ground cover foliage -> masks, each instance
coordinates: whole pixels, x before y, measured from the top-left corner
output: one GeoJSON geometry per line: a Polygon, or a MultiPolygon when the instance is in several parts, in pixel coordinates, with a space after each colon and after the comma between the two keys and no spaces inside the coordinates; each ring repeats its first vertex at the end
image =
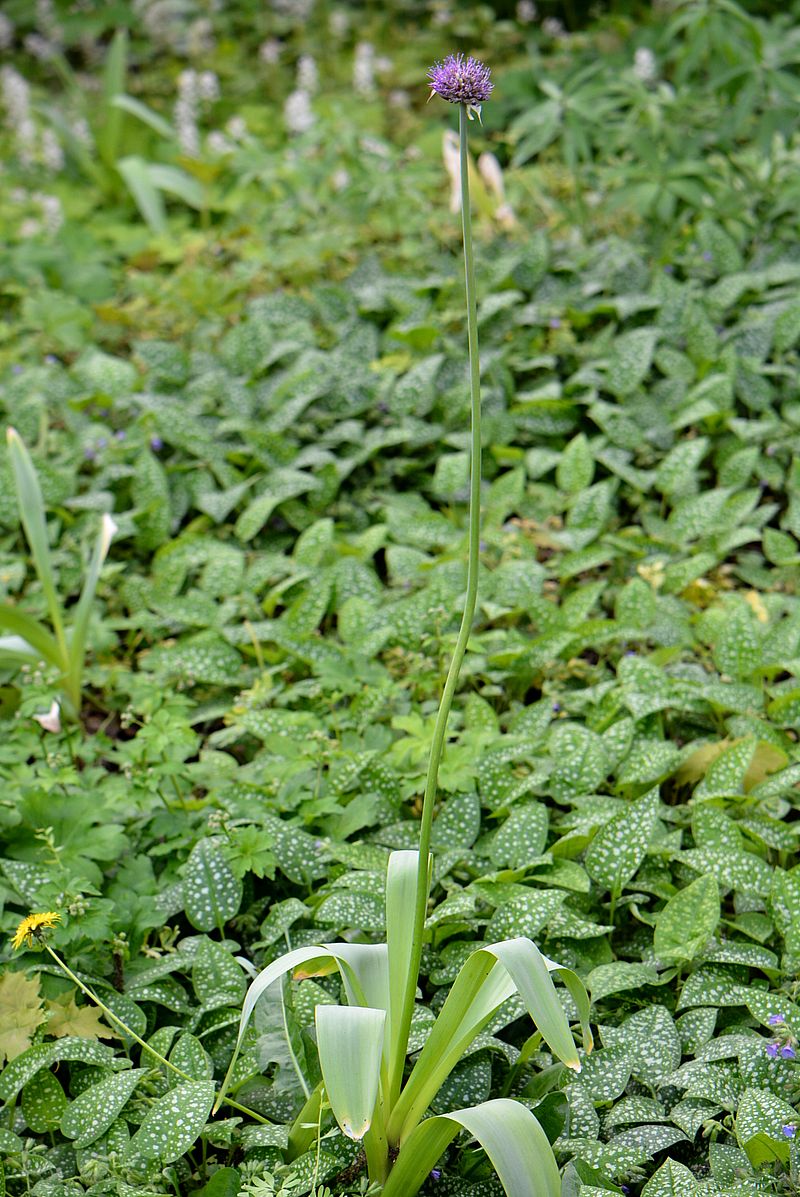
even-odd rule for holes
{"type": "MultiPolygon", "coordinates": [[[[563,1166],[565,1195],[794,1192],[798,1183],[796,1050],[800,883],[796,862],[800,711],[798,296],[796,107],[798,39],[789,14],[758,21],[731,3],[675,3],[638,21],[608,16],[579,34],[482,8],[299,18],[297,7],[165,7],[8,8],[11,63],[31,87],[28,149],[11,115],[4,130],[3,258],[2,412],[31,450],[46,500],[58,594],[75,602],[104,512],[117,524],[91,622],[82,719],[53,732],[35,719],[63,697],[47,669],[4,669],[0,739],[3,929],[0,987],[0,1137],[7,1193],[62,1197],[203,1192],[207,1196],[366,1192],[356,1149],[325,1121],[315,1149],[286,1164],[287,1128],[318,1076],[313,1008],[339,998],[332,977],[298,979],[260,1005],[238,1064],[232,1096],[266,1122],[229,1108],[208,1117],[233,1050],[246,979],[236,954],[259,966],[322,938],[382,941],[387,854],[414,845],[430,736],[464,589],[468,407],[458,232],[441,145],[449,114],[425,108],[424,72],[431,59],[463,43],[494,66],[497,91],[472,144],[498,159],[475,172],[485,432],[480,600],[442,767],[421,1007],[412,1036],[417,1052],[462,962],[475,947],[523,934],[585,979],[598,1043],[577,1077],[552,1060],[512,999],[445,1083],[433,1110],[512,1094],[536,1110],[563,1166]],[[61,912],[50,943],[117,1016],[192,1079],[179,1082],[109,1024],[38,947],[14,954],[10,936],[29,911],[61,912]],[[174,103],[179,71],[216,71],[220,95],[194,107],[195,143],[174,103]],[[300,130],[281,106],[293,88],[307,96],[312,122],[300,130]],[[68,122],[85,116],[99,153],[84,161],[68,122]],[[299,56],[317,57],[319,91],[295,79],[299,56]]],[[[6,602],[47,621],[47,609],[20,525],[10,460],[0,460],[0,577],[6,602]]],[[[443,1160],[425,1193],[472,1197],[499,1192],[483,1154],[464,1143],[443,1160]]]]}

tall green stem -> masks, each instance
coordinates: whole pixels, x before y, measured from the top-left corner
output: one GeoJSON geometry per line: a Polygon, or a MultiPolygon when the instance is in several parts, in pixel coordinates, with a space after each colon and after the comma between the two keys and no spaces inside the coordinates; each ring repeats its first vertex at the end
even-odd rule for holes
{"type": "MultiPolygon", "coordinates": [[[[462,103],[459,113],[461,205],[465,270],[471,411],[469,542],[466,595],[460,629],[446,679],[435,724],[424,793],[419,842],[419,860],[415,902],[412,951],[398,1036],[404,1047],[399,1059],[404,1060],[418,980],[428,893],[429,859],[432,823],[437,790],[438,774],[453,697],[471,631],[476,606],[478,586],[480,533],[481,435],[480,380],[475,282],[469,189],[468,123],[467,108],[462,103]]],[[[402,1075],[390,1077],[390,1109],[396,1100],[402,1080],[402,1075]]]]}

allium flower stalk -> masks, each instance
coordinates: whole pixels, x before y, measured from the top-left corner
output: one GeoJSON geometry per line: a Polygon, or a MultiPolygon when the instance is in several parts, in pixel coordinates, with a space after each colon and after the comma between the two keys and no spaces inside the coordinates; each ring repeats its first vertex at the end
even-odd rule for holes
{"type": "Polygon", "coordinates": [[[290,93],[285,102],[283,111],[284,121],[287,131],[291,135],[300,135],[306,132],[313,126],[315,119],[311,104],[311,99],[309,93],[301,89],[297,89],[290,93]]]}
{"type": "Polygon", "coordinates": [[[375,91],[375,53],[374,46],[368,42],[359,42],[355,50],[353,70],[353,89],[360,96],[366,99],[373,98],[375,91]]]}
{"type": "Polygon", "coordinates": [[[397,1034],[393,1036],[392,1055],[388,1063],[390,1105],[397,1099],[397,1092],[391,1092],[391,1086],[400,1084],[414,1005],[421,958],[427,899],[432,823],[437,794],[439,769],[453,698],[470,636],[477,602],[480,547],[481,427],[481,399],[475,278],[469,186],[468,123],[493,91],[489,68],[479,61],[459,55],[450,55],[427,72],[433,93],[459,106],[459,155],[467,328],[471,424],[467,578],[466,593],[460,627],[444,685],[434,727],[422,805],[411,952],[397,1034]]]}
{"type": "Polygon", "coordinates": [[[473,113],[480,117],[481,104],[490,98],[493,88],[489,68],[479,61],[471,57],[466,58],[463,54],[447,55],[444,60],[433,65],[428,72],[431,89],[430,99],[436,94],[450,103],[458,104],[466,109],[467,116],[471,119],[473,113]]]}
{"type": "Polygon", "coordinates": [[[34,158],[36,135],[36,127],[31,116],[30,103],[30,89],[26,79],[11,66],[4,66],[0,72],[0,91],[6,115],[6,124],[13,132],[20,161],[24,165],[30,165],[34,158]]]}

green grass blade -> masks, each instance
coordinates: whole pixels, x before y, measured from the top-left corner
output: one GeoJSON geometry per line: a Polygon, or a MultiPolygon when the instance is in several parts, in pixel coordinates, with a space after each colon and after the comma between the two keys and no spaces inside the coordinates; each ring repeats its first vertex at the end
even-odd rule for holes
{"type": "Polygon", "coordinates": [[[543,1130],[532,1113],[519,1103],[509,1099],[496,1099],[477,1106],[430,1118],[416,1128],[401,1150],[383,1190],[383,1197],[414,1197],[451,1140],[463,1128],[479,1141],[491,1161],[508,1197],[560,1197],[561,1189],[560,1177],[552,1149],[543,1130]]]}
{"type": "Polygon", "coordinates": [[[119,160],[116,165],[119,173],[125,183],[137,206],[141,215],[153,233],[160,235],[167,231],[166,213],[162,196],[150,177],[149,165],[142,158],[132,155],[119,160]]]}
{"type": "Polygon", "coordinates": [[[100,530],[79,601],[76,607],[69,643],[68,691],[73,702],[77,707],[80,703],[81,678],[85,653],[85,647],[91,610],[102,566],[108,554],[113,537],[117,530],[117,526],[109,514],[103,514],[100,530]]]}
{"type": "Polygon", "coordinates": [[[169,140],[173,140],[177,137],[172,126],[161,116],[139,100],[126,94],[117,94],[112,101],[113,107],[132,115],[161,136],[169,140]]]}
{"type": "Polygon", "coordinates": [[[14,477],[21,520],[32,555],[35,568],[44,593],[57,641],[65,664],[69,661],[61,607],[57,594],[52,566],[43,498],[33,463],[25,446],[15,429],[8,427],[7,434],[8,450],[14,477]]]}
{"type": "Polygon", "coordinates": [[[344,1007],[320,1004],[316,1007],[315,1018],[320,1064],[327,1096],[337,1122],[344,1133],[354,1141],[361,1141],[371,1126],[378,1097],[386,1015],[386,1011],[356,1006],[344,1007]]]}
{"type": "Polygon", "coordinates": [[[116,97],[124,93],[127,67],[128,34],[126,29],[120,29],[115,33],[108,50],[103,73],[103,97],[104,103],[102,128],[97,140],[98,150],[101,158],[107,166],[113,168],[120,153],[124,120],[124,111],[113,103],[116,97]]]}

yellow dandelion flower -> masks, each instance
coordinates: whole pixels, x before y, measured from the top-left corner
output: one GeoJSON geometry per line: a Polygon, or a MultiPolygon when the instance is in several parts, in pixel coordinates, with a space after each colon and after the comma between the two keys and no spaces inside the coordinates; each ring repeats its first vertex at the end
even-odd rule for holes
{"type": "Polygon", "coordinates": [[[32,913],[21,921],[12,940],[13,949],[19,949],[25,942],[29,948],[33,946],[34,938],[38,938],[42,930],[54,928],[61,920],[60,913],[50,911],[41,913],[32,913]]]}

